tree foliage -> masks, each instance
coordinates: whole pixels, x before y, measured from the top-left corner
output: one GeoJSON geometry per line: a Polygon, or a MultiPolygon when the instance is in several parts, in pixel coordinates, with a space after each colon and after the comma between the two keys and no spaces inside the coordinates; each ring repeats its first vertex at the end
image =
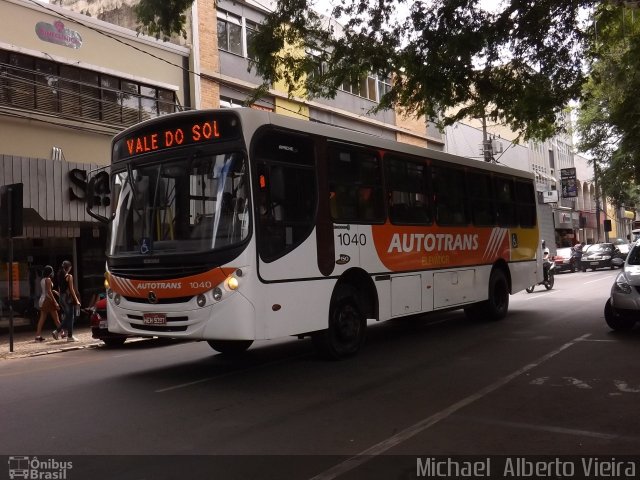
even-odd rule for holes
{"type": "Polygon", "coordinates": [[[556,121],[570,100],[578,97],[585,79],[578,52],[584,47],[586,29],[579,16],[581,9],[590,5],[588,1],[574,2],[558,0],[510,0],[497,14],[482,10],[479,0],[442,0],[406,2],[402,0],[336,0],[329,19],[313,13],[311,0],[282,0],[261,26],[256,43],[256,70],[269,83],[284,81],[292,93],[303,80],[309,96],[333,96],[344,82],[356,83],[369,73],[392,74],[394,83],[375,109],[398,108],[408,114],[423,115],[448,125],[468,117],[504,122],[527,138],[548,138],[561,127],[556,121]],[[287,43],[318,52],[316,59],[292,50],[282,50],[287,43]],[[325,66],[321,74],[310,74],[318,69],[318,60],[325,66]],[[403,6],[407,15],[396,14],[403,6]]]}
{"type": "MultiPolygon", "coordinates": [[[[584,45],[586,30],[580,19],[580,11],[596,2],[588,0],[505,0],[501,11],[494,13],[483,10],[479,0],[442,0],[420,1],[394,0],[333,0],[333,8],[328,18],[314,13],[315,0],[279,0],[259,29],[254,47],[256,60],[252,67],[265,79],[260,92],[277,82],[283,82],[292,96],[303,83],[309,97],[333,97],[344,82],[356,84],[369,73],[393,76],[393,86],[374,109],[397,108],[405,113],[439,120],[443,127],[470,116],[505,123],[528,138],[547,138],[560,129],[557,120],[569,101],[578,97],[585,78],[578,53],[584,45]],[[305,50],[317,53],[315,57],[299,54],[305,50]],[[284,49],[295,45],[300,49],[284,49]]],[[[184,31],[183,11],[193,0],[141,0],[137,12],[150,33],[168,35],[184,31]]]]}
{"type": "Polygon", "coordinates": [[[611,4],[601,4],[595,12],[595,29],[588,49],[591,75],[584,89],[579,113],[577,129],[580,139],[578,146],[580,150],[591,155],[600,171],[600,183],[604,192],[618,206],[623,204],[640,206],[640,198],[637,186],[640,182],[640,81],[640,11],[635,11],[611,4]]]}
{"type": "Polygon", "coordinates": [[[137,17],[142,26],[138,30],[151,36],[169,38],[174,34],[183,35],[186,39],[186,11],[192,4],[194,0],[141,0],[134,8],[137,17]]]}

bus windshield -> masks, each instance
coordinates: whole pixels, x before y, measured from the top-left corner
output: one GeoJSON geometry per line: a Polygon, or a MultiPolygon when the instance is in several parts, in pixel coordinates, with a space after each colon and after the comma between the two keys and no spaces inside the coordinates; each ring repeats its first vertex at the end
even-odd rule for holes
{"type": "Polygon", "coordinates": [[[173,158],[164,162],[132,167],[127,170],[114,173],[114,198],[117,214],[113,221],[108,251],[110,255],[167,254],[208,251],[236,245],[247,238],[249,230],[249,187],[247,161],[241,153],[233,152],[188,158],[173,158]]]}

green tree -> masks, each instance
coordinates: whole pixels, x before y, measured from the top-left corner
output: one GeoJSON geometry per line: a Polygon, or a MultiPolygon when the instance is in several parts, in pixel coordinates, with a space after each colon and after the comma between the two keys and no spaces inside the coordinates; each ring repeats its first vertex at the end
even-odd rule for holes
{"type": "MultiPolygon", "coordinates": [[[[327,18],[313,12],[313,0],[280,0],[259,29],[254,46],[256,58],[253,66],[265,81],[256,95],[276,82],[284,82],[292,95],[303,81],[309,97],[333,97],[344,82],[355,84],[370,73],[394,77],[392,88],[384,96],[375,109],[397,108],[407,113],[439,120],[442,127],[471,116],[505,123],[526,138],[547,138],[563,127],[556,122],[569,101],[578,97],[585,80],[580,53],[584,47],[588,26],[581,19],[581,12],[597,2],[584,0],[506,0],[500,12],[492,13],[480,8],[480,0],[443,0],[421,1],[393,0],[334,0],[332,13],[327,18]],[[285,49],[285,44],[316,52],[316,56],[300,55],[298,50],[285,49]],[[400,11],[407,11],[406,15],[394,15],[400,11]]],[[[158,36],[184,32],[183,10],[192,0],[141,0],[137,11],[148,32],[158,36]]]]}
{"type": "Polygon", "coordinates": [[[186,20],[186,10],[192,5],[194,0],[141,0],[134,8],[138,21],[142,25],[139,30],[145,33],[157,37],[170,38],[174,33],[186,37],[186,32],[185,28],[186,20]]]}
{"type": "Polygon", "coordinates": [[[592,157],[597,164],[602,190],[618,207],[623,204],[640,206],[640,198],[637,186],[640,182],[640,88],[640,12],[609,3],[603,3],[595,11],[595,28],[587,51],[591,75],[583,90],[581,105],[578,115],[577,132],[579,136],[578,148],[592,157]]]}

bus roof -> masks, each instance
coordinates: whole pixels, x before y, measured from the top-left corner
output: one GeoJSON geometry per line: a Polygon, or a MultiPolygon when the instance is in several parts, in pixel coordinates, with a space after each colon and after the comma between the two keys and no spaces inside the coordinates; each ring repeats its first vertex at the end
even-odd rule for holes
{"type": "Polygon", "coordinates": [[[325,136],[337,140],[421,157],[455,163],[460,165],[484,169],[530,179],[534,178],[534,173],[486,162],[392,140],[361,132],[322,123],[299,119],[271,112],[244,107],[233,109],[221,109],[195,110],[170,114],[145,121],[127,128],[115,136],[113,140],[113,145],[125,138],[130,137],[141,131],[151,131],[155,127],[159,128],[166,123],[179,124],[181,120],[187,122],[196,119],[210,117],[213,113],[235,114],[239,117],[246,135],[252,136],[255,131],[266,124],[310,134],[325,136]]]}

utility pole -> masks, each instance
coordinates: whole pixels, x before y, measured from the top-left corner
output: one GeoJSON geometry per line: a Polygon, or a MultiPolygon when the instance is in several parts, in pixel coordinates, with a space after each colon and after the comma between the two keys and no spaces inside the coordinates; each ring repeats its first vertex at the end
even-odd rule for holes
{"type": "Polygon", "coordinates": [[[596,230],[597,228],[596,237],[596,243],[600,243],[600,195],[599,191],[598,178],[597,161],[598,160],[594,159],[594,179],[596,206],[596,230]]]}
{"type": "Polygon", "coordinates": [[[482,129],[483,133],[482,152],[483,157],[485,162],[494,162],[493,153],[492,142],[488,137],[486,121],[486,117],[483,112],[482,119],[482,129]]]}

